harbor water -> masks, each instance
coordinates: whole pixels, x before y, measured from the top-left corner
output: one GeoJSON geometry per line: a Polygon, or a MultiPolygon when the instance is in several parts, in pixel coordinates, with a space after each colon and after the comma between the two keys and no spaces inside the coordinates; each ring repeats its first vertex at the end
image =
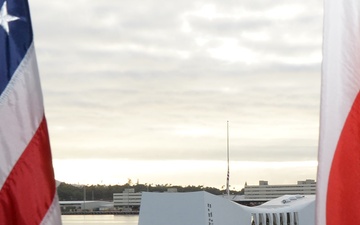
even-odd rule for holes
{"type": "Polygon", "coordinates": [[[62,215],[62,221],[63,225],[83,225],[87,224],[92,225],[116,224],[123,225],[138,225],[139,216],[137,215],[62,215]]]}

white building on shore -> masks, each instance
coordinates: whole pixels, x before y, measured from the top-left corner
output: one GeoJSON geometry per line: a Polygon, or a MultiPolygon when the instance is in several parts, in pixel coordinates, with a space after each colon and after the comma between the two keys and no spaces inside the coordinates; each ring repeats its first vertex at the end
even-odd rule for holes
{"type": "Polygon", "coordinates": [[[258,200],[266,201],[277,198],[284,195],[316,195],[316,184],[315,180],[308,179],[304,181],[298,181],[297,184],[279,185],[269,185],[267,181],[259,181],[259,185],[245,185],[244,191],[245,199],[258,200]]]}
{"type": "Polygon", "coordinates": [[[112,202],[104,201],[59,201],[60,208],[62,212],[72,212],[91,211],[98,211],[111,210],[115,207],[114,206],[112,202]]]}
{"type": "Polygon", "coordinates": [[[131,188],[123,190],[123,193],[113,193],[113,199],[114,207],[117,208],[125,209],[126,208],[138,208],[140,207],[142,194],[141,192],[135,192],[135,189],[131,188]]]}

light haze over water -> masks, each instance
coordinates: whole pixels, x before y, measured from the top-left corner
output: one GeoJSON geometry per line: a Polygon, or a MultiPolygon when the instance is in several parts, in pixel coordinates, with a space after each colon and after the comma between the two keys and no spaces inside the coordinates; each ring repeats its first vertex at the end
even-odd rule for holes
{"type": "Polygon", "coordinates": [[[135,215],[62,215],[62,221],[63,225],[79,225],[84,224],[99,225],[110,224],[129,225],[136,225],[138,224],[139,216],[135,215]]]}

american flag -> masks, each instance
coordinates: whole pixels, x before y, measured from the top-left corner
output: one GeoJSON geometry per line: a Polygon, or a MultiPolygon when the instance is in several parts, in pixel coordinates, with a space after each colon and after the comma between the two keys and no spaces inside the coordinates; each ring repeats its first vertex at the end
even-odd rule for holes
{"type": "Polygon", "coordinates": [[[360,119],[360,1],[356,0],[339,1],[335,0],[324,0],[324,28],[323,51],[322,80],[321,115],[320,123],[319,160],[317,184],[316,225],[360,224],[360,119]]]}
{"type": "Polygon", "coordinates": [[[50,146],[46,121],[44,113],[43,100],[33,40],[33,36],[28,3],[27,0],[0,0],[0,223],[5,225],[12,224],[16,225],[39,224],[61,224],[61,218],[56,191],[50,146]]]}

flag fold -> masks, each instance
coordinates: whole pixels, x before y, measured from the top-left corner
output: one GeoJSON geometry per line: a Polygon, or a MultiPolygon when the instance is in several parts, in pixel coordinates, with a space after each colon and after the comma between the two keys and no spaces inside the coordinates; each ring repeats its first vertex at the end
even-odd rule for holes
{"type": "Polygon", "coordinates": [[[49,138],[46,120],[44,113],[43,100],[33,40],[33,36],[28,3],[26,0],[0,0],[0,225],[55,224],[61,224],[61,217],[56,191],[49,138]]]}
{"type": "Polygon", "coordinates": [[[322,66],[322,84],[319,145],[317,187],[316,225],[360,224],[360,204],[358,200],[360,196],[359,190],[360,186],[360,98],[359,94],[360,86],[360,2],[356,0],[339,1],[335,0],[324,0],[324,7],[323,61],[322,66]]]}

